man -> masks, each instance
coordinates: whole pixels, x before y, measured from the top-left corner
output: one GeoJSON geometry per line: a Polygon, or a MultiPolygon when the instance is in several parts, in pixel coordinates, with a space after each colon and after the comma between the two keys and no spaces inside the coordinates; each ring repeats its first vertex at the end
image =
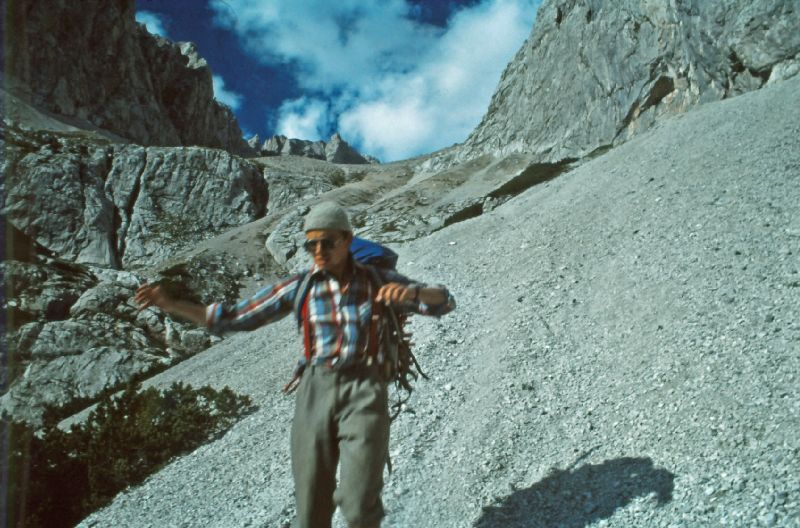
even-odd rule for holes
{"type": "MultiPolygon", "coordinates": [[[[311,280],[302,311],[306,353],[300,360],[297,371],[300,378],[291,435],[291,453],[297,505],[296,526],[300,528],[330,527],[333,513],[337,504],[351,528],[378,528],[384,513],[380,495],[383,484],[383,469],[388,457],[389,424],[387,386],[379,364],[368,358],[370,325],[374,301],[398,306],[423,315],[440,316],[452,310],[456,304],[445,287],[415,283],[395,271],[380,270],[384,285],[377,291],[366,268],[354,260],[349,249],[353,237],[351,225],[344,209],[332,202],[314,206],[305,219],[306,250],[312,255],[311,280]],[[336,472],[340,464],[340,483],[336,486],[336,472]]],[[[141,309],[152,305],[206,326],[215,331],[251,330],[279,319],[292,312],[304,274],[300,274],[259,292],[234,306],[215,303],[207,307],[168,297],[160,287],[145,285],[138,289],[135,298],[141,309]]]]}

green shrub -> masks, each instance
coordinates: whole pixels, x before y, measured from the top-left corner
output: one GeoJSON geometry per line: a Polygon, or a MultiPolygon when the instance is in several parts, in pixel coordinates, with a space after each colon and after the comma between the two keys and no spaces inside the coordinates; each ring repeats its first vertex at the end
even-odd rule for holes
{"type": "Polygon", "coordinates": [[[84,423],[73,425],[69,432],[59,429],[53,421],[46,424],[43,431],[36,432],[27,425],[18,423],[3,423],[8,444],[7,526],[22,528],[46,527],[53,528],[73,526],[91,512],[109,503],[119,491],[142,482],[148,475],[157,471],[174,457],[189,452],[205,442],[220,435],[253,406],[248,397],[237,395],[228,388],[218,391],[208,387],[196,389],[178,382],[162,393],[152,387],[140,392],[138,385],[129,386],[120,396],[104,400],[84,423]]]}

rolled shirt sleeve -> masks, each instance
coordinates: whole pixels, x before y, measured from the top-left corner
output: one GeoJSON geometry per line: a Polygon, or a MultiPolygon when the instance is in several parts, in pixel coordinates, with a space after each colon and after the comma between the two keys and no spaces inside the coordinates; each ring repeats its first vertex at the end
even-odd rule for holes
{"type": "Polygon", "coordinates": [[[253,330],[261,326],[277,321],[291,312],[301,276],[297,275],[285,281],[262,289],[253,296],[234,305],[228,305],[221,303],[214,303],[206,307],[206,325],[209,330],[215,333],[231,331],[253,330]]]}
{"type": "Polygon", "coordinates": [[[428,316],[440,317],[454,310],[456,306],[455,299],[445,286],[436,284],[430,285],[414,281],[403,275],[393,270],[382,270],[380,271],[385,282],[394,282],[402,284],[407,287],[416,288],[431,288],[438,289],[442,292],[446,299],[443,303],[433,305],[429,305],[421,302],[414,303],[410,302],[404,303],[401,307],[402,311],[428,316]]]}

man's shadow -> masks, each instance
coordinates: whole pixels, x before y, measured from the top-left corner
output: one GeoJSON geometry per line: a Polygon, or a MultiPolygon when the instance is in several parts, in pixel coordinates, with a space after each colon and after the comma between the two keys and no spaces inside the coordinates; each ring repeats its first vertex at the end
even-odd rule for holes
{"type": "MultiPolygon", "coordinates": [[[[637,497],[654,494],[658,507],[672,500],[673,483],[675,475],[664,469],[655,468],[650,458],[623,457],[596,464],[586,464],[576,468],[577,462],[565,470],[554,470],[545,478],[529,488],[520,490],[503,499],[499,505],[486,507],[472,528],[506,528],[510,527],[527,528],[551,527],[580,528],[602,519],[610,518],[618,508],[624,507],[637,497]]],[[[586,457],[586,452],[578,461],[586,457]]]]}

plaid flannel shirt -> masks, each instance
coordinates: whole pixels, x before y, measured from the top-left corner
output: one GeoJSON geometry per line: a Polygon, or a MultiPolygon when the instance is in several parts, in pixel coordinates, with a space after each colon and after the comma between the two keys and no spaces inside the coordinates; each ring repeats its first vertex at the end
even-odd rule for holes
{"type": "MultiPolygon", "coordinates": [[[[312,276],[307,298],[309,327],[311,340],[311,364],[339,368],[363,360],[372,312],[372,300],[376,294],[367,270],[361,265],[351,260],[351,278],[345,290],[333,275],[314,266],[309,272],[312,276]]],[[[208,328],[215,332],[255,329],[263,325],[276,321],[293,312],[295,299],[305,273],[301,273],[285,281],[262,289],[250,298],[231,306],[215,303],[206,308],[206,320],[208,328]]],[[[439,305],[427,305],[423,303],[403,303],[402,311],[431,316],[441,316],[453,310],[456,306],[453,297],[445,287],[436,285],[445,293],[446,301],[439,305]]],[[[378,269],[385,283],[391,282],[422,287],[430,287],[417,283],[395,271],[378,269]]],[[[306,365],[305,350],[297,368],[301,369],[306,365]]]]}

